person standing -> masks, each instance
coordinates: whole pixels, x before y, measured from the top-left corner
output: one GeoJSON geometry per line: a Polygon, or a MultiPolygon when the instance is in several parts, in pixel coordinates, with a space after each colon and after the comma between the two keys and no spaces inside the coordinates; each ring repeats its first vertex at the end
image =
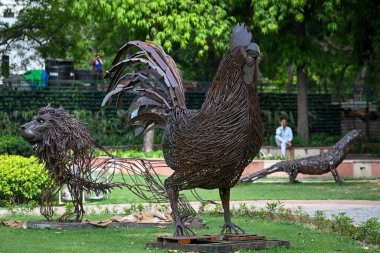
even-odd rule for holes
{"type": "Polygon", "coordinates": [[[96,54],[96,56],[94,60],[92,62],[93,70],[97,72],[98,74],[102,74],[103,72],[103,66],[102,66],[103,64],[102,59],[101,59],[99,54],[96,54]]]}
{"type": "Polygon", "coordinates": [[[284,118],[282,118],[280,124],[282,125],[276,129],[276,133],[275,138],[277,146],[281,147],[281,153],[282,157],[285,157],[286,155],[286,150],[287,146],[288,148],[292,146],[292,144],[291,142],[293,138],[293,133],[291,128],[287,126],[287,120],[284,118]]]}

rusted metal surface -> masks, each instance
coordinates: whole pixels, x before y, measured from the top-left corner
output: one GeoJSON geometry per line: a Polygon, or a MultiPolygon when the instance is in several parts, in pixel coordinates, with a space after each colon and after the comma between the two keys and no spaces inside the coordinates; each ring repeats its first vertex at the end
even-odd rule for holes
{"type": "Polygon", "coordinates": [[[230,48],[223,57],[216,74],[207,92],[205,101],[199,111],[185,109],[184,91],[182,79],[174,61],[156,44],[149,42],[134,41],[128,43],[120,49],[108,74],[111,80],[103,105],[111,101],[111,97],[118,96],[119,102],[123,93],[132,93],[138,95],[129,107],[127,118],[129,123],[136,125],[139,133],[143,133],[156,126],[164,128],[165,132],[162,146],[165,160],[168,165],[175,171],[165,182],[165,189],[168,196],[177,227],[174,233],[177,236],[189,235],[193,232],[184,226],[182,210],[178,206],[179,191],[186,189],[202,188],[209,189],[219,188],[223,207],[225,223],[221,232],[238,232],[243,230],[231,222],[229,206],[230,190],[238,181],[244,169],[258,152],[263,142],[263,130],[256,88],[258,81],[258,57],[260,53],[258,45],[252,41],[252,35],[245,25],[237,25],[231,35],[230,48]],[[137,46],[140,51],[128,54],[129,49],[137,46]],[[130,70],[138,63],[141,68],[135,71],[130,70]]]}
{"type": "Polygon", "coordinates": [[[319,175],[331,172],[334,178],[336,183],[343,183],[342,179],[340,178],[336,169],[341,162],[345,159],[349,150],[355,142],[364,137],[365,135],[364,131],[354,129],[349,132],[343,137],[332,147],[325,153],[296,160],[290,161],[282,161],[271,166],[271,167],[261,170],[241,179],[242,182],[251,182],[276,172],[283,171],[289,174],[289,182],[294,183],[298,174],[319,175]]]}

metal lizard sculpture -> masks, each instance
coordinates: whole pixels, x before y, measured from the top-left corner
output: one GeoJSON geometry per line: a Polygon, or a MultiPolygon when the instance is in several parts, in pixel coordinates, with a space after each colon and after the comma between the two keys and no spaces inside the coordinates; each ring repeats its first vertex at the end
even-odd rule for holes
{"type": "Polygon", "coordinates": [[[322,154],[291,161],[282,161],[271,166],[271,167],[261,170],[243,178],[239,181],[244,182],[251,182],[276,172],[283,171],[289,174],[289,182],[294,183],[298,174],[319,175],[331,172],[337,184],[342,184],[343,180],[340,178],[336,169],[340,163],[344,160],[349,150],[354,143],[364,136],[364,131],[360,130],[351,130],[332,147],[326,152],[322,154]]]}

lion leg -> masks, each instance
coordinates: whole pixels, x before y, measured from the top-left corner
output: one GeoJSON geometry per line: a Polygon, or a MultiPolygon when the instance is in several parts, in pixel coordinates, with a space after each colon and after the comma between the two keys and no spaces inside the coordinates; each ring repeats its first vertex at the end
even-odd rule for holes
{"type": "Polygon", "coordinates": [[[83,190],[77,186],[72,188],[74,188],[74,193],[72,193],[74,207],[74,211],[73,215],[75,215],[75,221],[79,222],[81,221],[84,214],[83,200],[82,195],[83,197],[83,190]]]}
{"type": "Polygon", "coordinates": [[[53,195],[54,195],[51,187],[48,187],[44,189],[42,195],[41,194],[40,211],[41,215],[43,215],[47,220],[51,221],[54,213],[53,208],[53,195]]]}
{"type": "Polygon", "coordinates": [[[68,185],[68,187],[72,200],[74,207],[75,208],[64,214],[60,219],[60,221],[66,221],[70,219],[70,218],[74,216],[75,217],[75,221],[79,222],[81,221],[84,214],[85,213],[83,205],[83,200],[82,196],[83,192],[77,185],[68,185]]]}

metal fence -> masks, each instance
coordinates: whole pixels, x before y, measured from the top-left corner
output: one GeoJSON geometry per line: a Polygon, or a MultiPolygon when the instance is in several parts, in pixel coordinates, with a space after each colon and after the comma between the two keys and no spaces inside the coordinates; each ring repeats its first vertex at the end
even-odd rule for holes
{"type": "MultiPolygon", "coordinates": [[[[6,112],[28,110],[34,110],[49,103],[56,106],[62,105],[69,110],[84,109],[94,111],[99,110],[107,88],[107,80],[47,80],[45,84],[41,81],[32,82],[20,79],[16,80],[7,79],[3,81],[0,87],[0,111],[6,112]]],[[[349,100],[345,103],[338,104],[333,102],[333,97],[329,94],[309,94],[309,109],[310,127],[311,133],[325,133],[333,135],[340,135],[344,134],[353,128],[366,130],[370,137],[380,138],[380,119],[378,110],[375,105],[368,101],[361,101],[349,100]]],[[[285,93],[265,93],[261,87],[259,90],[260,104],[265,130],[267,135],[271,134],[277,126],[280,117],[285,116],[289,119],[290,126],[295,130],[297,123],[297,94],[293,93],[289,94],[285,93]]],[[[203,102],[205,97],[205,93],[209,84],[208,82],[185,81],[187,107],[191,109],[199,109],[203,102]]],[[[133,97],[129,96],[125,96],[124,105],[128,105],[133,97]]],[[[107,108],[108,115],[113,116],[114,108],[107,108]]]]}

